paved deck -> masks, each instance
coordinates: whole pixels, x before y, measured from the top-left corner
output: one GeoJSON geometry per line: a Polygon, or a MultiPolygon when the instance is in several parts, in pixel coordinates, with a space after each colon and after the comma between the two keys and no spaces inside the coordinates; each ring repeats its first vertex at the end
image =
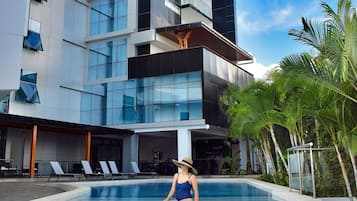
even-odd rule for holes
{"type": "Polygon", "coordinates": [[[29,180],[31,179],[0,179],[0,201],[27,201],[47,196],[64,192],[64,190],[58,186],[55,185],[51,185],[43,179],[29,180]]]}

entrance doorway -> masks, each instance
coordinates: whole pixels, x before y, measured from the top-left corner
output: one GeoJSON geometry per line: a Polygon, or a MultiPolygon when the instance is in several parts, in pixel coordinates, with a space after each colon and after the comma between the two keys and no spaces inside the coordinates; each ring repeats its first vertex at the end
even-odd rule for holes
{"type": "Polygon", "coordinates": [[[118,171],[122,171],[122,161],[123,145],[123,141],[120,139],[112,139],[106,138],[94,137],[92,138],[91,151],[91,160],[90,162],[95,171],[101,171],[99,163],[99,161],[103,160],[106,161],[115,161],[118,167],[118,171]]]}

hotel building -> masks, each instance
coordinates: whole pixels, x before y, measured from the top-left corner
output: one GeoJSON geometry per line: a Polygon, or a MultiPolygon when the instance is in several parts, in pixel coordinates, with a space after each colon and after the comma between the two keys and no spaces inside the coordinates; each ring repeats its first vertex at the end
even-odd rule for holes
{"type": "Polygon", "coordinates": [[[22,173],[45,175],[51,172],[48,162],[52,160],[60,161],[66,171],[75,172],[80,170],[79,163],[81,159],[90,160],[92,166],[96,167],[99,160],[116,160],[122,172],[131,172],[130,161],[137,161],[142,170],[159,172],[161,174],[172,174],[170,159],[191,156],[200,174],[223,174],[225,169],[223,157],[229,156],[240,163],[240,168],[245,169],[247,156],[246,142],[233,142],[228,139],[228,126],[224,115],[219,108],[219,97],[227,85],[231,83],[241,87],[253,80],[253,75],[240,68],[238,62],[246,60],[252,60],[252,56],[236,45],[235,0],[55,0],[18,0],[3,2],[0,12],[0,158],[8,161],[22,173]]]}

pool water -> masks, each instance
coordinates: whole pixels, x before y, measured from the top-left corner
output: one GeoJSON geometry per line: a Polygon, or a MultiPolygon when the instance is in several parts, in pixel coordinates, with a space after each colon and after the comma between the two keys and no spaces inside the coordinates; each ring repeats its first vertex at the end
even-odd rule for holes
{"type": "MultiPolygon", "coordinates": [[[[149,184],[145,184],[125,185],[115,186],[93,187],[91,189],[90,195],[85,195],[72,200],[70,201],[125,201],[137,201],[141,200],[146,201],[154,201],[163,200],[166,196],[170,189],[172,183],[151,183],[149,184]]],[[[272,198],[270,193],[259,189],[245,183],[201,183],[199,186],[200,200],[205,201],[267,201],[277,201],[272,198]]],[[[171,199],[174,200],[175,196],[171,199]]]]}

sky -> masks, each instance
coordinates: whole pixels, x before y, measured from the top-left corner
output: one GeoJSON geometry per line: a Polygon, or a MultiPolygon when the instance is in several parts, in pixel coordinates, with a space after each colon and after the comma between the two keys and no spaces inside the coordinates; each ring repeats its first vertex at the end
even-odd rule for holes
{"type": "MultiPolygon", "coordinates": [[[[309,19],[323,20],[324,14],[320,5],[322,1],[318,0],[236,0],[236,20],[238,32],[238,46],[244,49],[255,56],[255,63],[248,65],[242,67],[254,74],[255,78],[260,79],[264,78],[265,72],[278,64],[282,58],[291,54],[306,52],[310,52],[313,50],[300,42],[294,40],[287,32],[291,29],[295,29],[302,30],[301,17],[306,17],[309,19]]],[[[336,11],[338,0],[324,0],[336,11]]],[[[357,0],[353,0],[353,4],[355,5],[357,0]]]]}

